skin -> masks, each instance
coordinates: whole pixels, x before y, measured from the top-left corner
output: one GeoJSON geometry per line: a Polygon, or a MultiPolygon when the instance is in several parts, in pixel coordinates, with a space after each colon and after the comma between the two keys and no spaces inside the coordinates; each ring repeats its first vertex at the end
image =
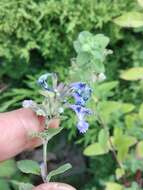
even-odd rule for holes
{"type": "MultiPolygon", "coordinates": [[[[12,157],[13,157],[23,151],[32,149],[40,145],[41,143],[39,139],[35,138],[29,138],[29,133],[34,131],[37,132],[42,131],[44,128],[44,118],[42,117],[37,117],[35,113],[31,110],[26,108],[22,108],[14,111],[4,113],[0,113],[0,134],[2,134],[0,140],[0,161],[3,161],[12,157]]],[[[46,184],[42,184],[33,189],[34,190],[74,190],[76,189],[66,184],[58,183],[48,183],[46,184]]],[[[55,128],[59,127],[59,120],[53,120],[50,125],[50,127],[55,128]]]]}

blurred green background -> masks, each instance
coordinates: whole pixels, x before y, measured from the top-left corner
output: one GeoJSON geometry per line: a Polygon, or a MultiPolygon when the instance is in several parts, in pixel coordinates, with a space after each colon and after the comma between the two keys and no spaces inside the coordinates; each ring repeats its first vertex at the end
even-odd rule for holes
{"type": "MultiPolygon", "coordinates": [[[[21,107],[22,100],[31,98],[38,99],[36,79],[41,73],[48,72],[57,72],[61,81],[66,81],[71,63],[71,58],[76,56],[73,47],[73,42],[81,31],[86,30],[92,32],[93,34],[102,33],[110,38],[109,48],[113,50],[113,54],[108,57],[105,62],[107,82],[111,82],[109,86],[102,86],[102,88],[97,88],[98,97],[102,100],[118,101],[135,104],[137,110],[142,102],[143,92],[143,87],[142,82],[134,82],[125,81],[120,78],[121,71],[134,67],[143,67],[143,27],[136,27],[136,14],[132,16],[132,24],[130,28],[126,26],[127,22],[116,22],[116,18],[129,12],[139,12],[143,15],[143,8],[138,4],[142,1],[130,0],[10,0],[0,0],[0,112],[11,110],[21,107]]],[[[49,168],[53,168],[60,163],[66,160],[73,164],[73,170],[66,175],[62,176],[56,180],[70,183],[78,189],[87,190],[99,190],[104,180],[110,179],[114,173],[115,167],[115,163],[111,154],[89,158],[83,156],[83,149],[89,144],[96,140],[98,131],[98,127],[94,126],[94,121],[91,121],[91,127],[85,136],[79,135],[74,127],[75,123],[73,122],[74,118],[70,118],[68,122],[68,127],[65,123],[65,131],[64,135],[60,135],[54,139],[49,147],[49,168]]],[[[0,183],[0,189],[7,190],[14,189],[14,186],[9,186],[7,182],[10,179],[22,181],[32,181],[36,184],[40,183],[40,179],[27,176],[21,174],[17,171],[14,160],[6,162],[4,166],[0,164],[0,174],[1,178],[0,183]]],[[[16,161],[22,158],[27,158],[41,160],[39,148],[34,152],[24,153],[16,157],[16,161]]],[[[113,117],[111,113],[110,118],[111,127],[113,122],[118,126],[124,124],[122,117],[113,117]]]]}

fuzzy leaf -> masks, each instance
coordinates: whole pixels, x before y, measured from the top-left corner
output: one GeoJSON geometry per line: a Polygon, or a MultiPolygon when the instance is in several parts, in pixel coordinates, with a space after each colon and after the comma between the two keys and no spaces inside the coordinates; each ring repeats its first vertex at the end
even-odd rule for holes
{"type": "Polygon", "coordinates": [[[114,23],[115,23],[120,26],[125,27],[132,27],[134,28],[143,26],[143,13],[132,11],[133,12],[124,13],[124,14],[120,16],[115,19],[114,18],[114,23]]]}
{"type": "Polygon", "coordinates": [[[95,89],[96,93],[94,95],[98,96],[97,97],[102,99],[103,97],[105,100],[106,97],[111,96],[112,96],[113,92],[112,91],[116,86],[117,88],[118,82],[119,81],[113,81],[109,82],[105,82],[99,85],[98,84],[93,87],[95,89]]]}
{"type": "Polygon", "coordinates": [[[123,186],[120,185],[120,184],[112,182],[108,182],[106,185],[106,190],[123,190],[123,186]]]}
{"type": "Polygon", "coordinates": [[[9,177],[13,175],[16,171],[16,164],[14,160],[6,160],[8,161],[1,162],[0,165],[0,177],[9,177]]]}
{"type": "Polygon", "coordinates": [[[118,153],[117,152],[117,156],[119,160],[120,161],[122,161],[120,162],[124,161],[128,154],[128,151],[130,147],[134,145],[137,141],[136,138],[135,138],[131,136],[129,136],[125,134],[123,134],[123,132],[121,128],[115,128],[114,133],[114,137],[112,137],[112,140],[113,144],[116,149],[118,153]]]}
{"type": "Polygon", "coordinates": [[[137,144],[136,149],[136,153],[138,158],[143,158],[143,141],[141,141],[137,144]]]}
{"type": "Polygon", "coordinates": [[[135,128],[139,120],[139,118],[138,114],[133,113],[133,114],[126,115],[125,118],[125,122],[126,126],[128,129],[135,128]]]}
{"type": "Polygon", "coordinates": [[[11,181],[11,182],[14,187],[16,188],[16,187],[20,190],[33,190],[34,186],[33,185],[29,183],[25,183],[14,180],[11,181]]]}
{"type": "Polygon", "coordinates": [[[63,128],[61,127],[57,128],[50,128],[46,130],[46,135],[45,133],[46,137],[46,138],[48,141],[56,135],[61,132],[63,128]]]}
{"type": "Polygon", "coordinates": [[[89,156],[95,156],[104,154],[108,152],[107,150],[104,150],[102,146],[98,143],[93,143],[95,144],[92,144],[86,147],[84,151],[84,155],[89,156]]]}
{"type": "Polygon", "coordinates": [[[109,53],[109,52],[106,48],[109,42],[109,38],[102,34],[99,34],[95,35],[89,32],[85,31],[84,31],[79,34],[78,38],[74,43],[74,47],[76,51],[77,55],[78,56],[74,59],[73,60],[71,69],[70,74],[70,78],[76,80],[81,80],[93,82],[94,80],[94,76],[95,74],[104,73],[105,71],[104,64],[103,64],[106,57],[109,53]],[[80,74],[81,72],[82,74],[82,75],[80,74]],[[88,74],[89,72],[90,74],[90,75],[88,74]]]}
{"type": "Polygon", "coordinates": [[[54,97],[54,93],[50,91],[40,90],[39,89],[39,93],[44,96],[48,98],[50,97],[54,97]]]}
{"type": "Polygon", "coordinates": [[[48,141],[53,138],[53,137],[59,133],[60,133],[63,128],[61,127],[57,128],[49,128],[44,131],[45,132],[36,133],[32,133],[31,136],[36,137],[40,137],[38,138],[45,139],[47,141],[48,141]]]}
{"type": "Polygon", "coordinates": [[[133,104],[127,103],[122,103],[121,108],[122,112],[124,113],[128,113],[135,109],[135,106],[133,104]]]}
{"type": "Polygon", "coordinates": [[[51,171],[48,175],[46,179],[47,181],[48,183],[52,177],[56,175],[61,174],[72,168],[72,165],[68,163],[66,164],[65,164],[56,169],[51,171]]]}
{"type": "Polygon", "coordinates": [[[120,78],[122,78],[122,79],[131,81],[138,80],[142,80],[143,78],[143,67],[134,67],[136,68],[132,68],[125,71],[121,73],[120,78]]]}
{"type": "Polygon", "coordinates": [[[97,43],[102,49],[106,48],[109,43],[110,39],[109,41],[109,38],[102,34],[97,34],[94,38],[95,42],[97,42],[97,43]]]}
{"type": "Polygon", "coordinates": [[[33,190],[34,186],[31,184],[27,183],[23,183],[19,185],[19,190],[33,190]]]}
{"type": "Polygon", "coordinates": [[[108,152],[109,148],[108,148],[109,134],[108,130],[102,129],[101,129],[98,136],[98,142],[100,145],[105,151],[106,152],[108,152]]]}
{"type": "Polygon", "coordinates": [[[11,189],[7,180],[3,179],[0,179],[0,189],[3,190],[11,190],[11,189]]]}
{"type": "Polygon", "coordinates": [[[101,101],[103,102],[99,102],[98,106],[100,107],[98,108],[100,113],[102,117],[106,123],[110,122],[112,117],[116,114],[116,115],[120,114],[119,115],[127,113],[132,111],[135,107],[133,104],[124,103],[113,101],[101,101]]]}
{"type": "Polygon", "coordinates": [[[35,161],[31,160],[20,160],[22,161],[18,161],[17,164],[18,168],[24,173],[31,174],[40,175],[40,168],[39,164],[35,161]]]}
{"type": "Polygon", "coordinates": [[[143,119],[143,103],[142,103],[139,110],[139,116],[142,121],[143,119]]]}
{"type": "Polygon", "coordinates": [[[121,178],[125,173],[125,170],[122,168],[117,168],[116,171],[116,176],[117,180],[121,178]]]}

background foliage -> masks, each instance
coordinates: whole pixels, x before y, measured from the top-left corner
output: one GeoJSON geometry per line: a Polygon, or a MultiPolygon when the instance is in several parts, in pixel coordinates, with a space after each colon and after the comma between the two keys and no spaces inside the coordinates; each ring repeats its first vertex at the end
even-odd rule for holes
{"type": "MultiPolygon", "coordinates": [[[[79,32],[86,30],[92,32],[93,34],[102,33],[110,38],[109,49],[113,49],[113,54],[108,56],[105,62],[105,67],[107,78],[106,82],[94,86],[96,93],[95,99],[100,100],[99,111],[112,129],[121,127],[126,134],[135,136],[138,140],[143,140],[142,131],[142,111],[141,107],[143,92],[143,88],[142,81],[137,81],[131,80],[128,76],[126,81],[126,74],[119,76],[123,71],[129,68],[143,66],[143,45],[142,41],[143,33],[143,29],[141,26],[136,28],[138,22],[139,24],[141,15],[135,16],[129,20],[130,16],[137,12],[143,14],[143,9],[139,4],[143,1],[129,0],[70,0],[72,1],[64,0],[10,0],[0,0],[0,94],[0,112],[10,110],[21,106],[21,100],[31,97],[39,101],[36,91],[38,88],[35,81],[40,74],[48,71],[57,72],[62,81],[66,80],[71,63],[70,59],[76,56],[73,46],[73,41],[77,39],[79,32]],[[135,18],[139,20],[133,20],[135,18]]],[[[84,162],[79,161],[76,165],[83,163],[82,167],[85,168],[79,172],[79,167],[67,180],[79,188],[87,190],[98,190],[105,181],[113,181],[114,177],[116,164],[113,158],[112,154],[97,156],[91,158],[83,157],[82,153],[86,146],[97,141],[99,129],[98,124],[92,117],[90,131],[84,136],[78,136],[74,127],[73,117],[68,120],[67,135],[69,145],[77,143],[75,150],[80,152],[78,159],[84,162]],[[86,183],[82,185],[82,179],[86,179],[86,183]],[[74,179],[78,176],[78,182],[74,179]],[[81,183],[80,187],[76,185],[81,183]]],[[[142,163],[137,162],[132,156],[127,164],[129,168],[133,165],[131,173],[127,182],[132,181],[136,181],[136,173],[142,163]]],[[[10,169],[12,178],[27,182],[29,182],[28,176],[23,176],[14,170],[15,166],[10,160],[10,169]]],[[[9,189],[6,181],[2,179],[3,189],[9,189]]],[[[136,190],[136,183],[133,184],[132,190],[136,190]]],[[[0,176],[7,177],[5,173],[0,176]]],[[[70,157],[75,157],[76,152],[70,157]]],[[[62,160],[60,154],[57,157],[62,160]]],[[[64,141],[60,148],[64,146],[64,141]]],[[[63,138],[59,137],[57,140],[63,138]]]]}

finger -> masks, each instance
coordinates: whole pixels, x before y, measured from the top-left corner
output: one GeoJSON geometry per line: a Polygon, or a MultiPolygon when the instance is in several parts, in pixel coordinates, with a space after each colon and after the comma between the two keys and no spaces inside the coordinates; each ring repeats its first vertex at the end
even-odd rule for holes
{"type": "MultiPolygon", "coordinates": [[[[37,117],[35,113],[31,110],[29,109],[23,108],[21,109],[5,113],[0,113],[0,132],[1,136],[0,141],[0,160],[4,160],[14,156],[19,153],[26,149],[39,145],[40,143],[39,139],[35,138],[31,139],[29,136],[29,133],[42,131],[44,129],[45,119],[42,117],[37,117]]],[[[56,124],[52,123],[50,127],[57,127],[58,123],[56,120],[56,124]]]]}
{"type": "MultiPolygon", "coordinates": [[[[31,139],[27,145],[27,149],[29,149],[29,150],[41,145],[42,143],[41,139],[34,138],[32,139],[31,139]]],[[[60,120],[58,119],[52,119],[50,122],[48,127],[51,128],[58,128],[60,123],[60,120]]]]}
{"type": "Polygon", "coordinates": [[[58,128],[59,124],[60,124],[60,120],[58,119],[54,119],[50,121],[49,126],[51,128],[58,128]]]}
{"type": "Polygon", "coordinates": [[[33,189],[34,190],[76,190],[76,189],[69,185],[61,183],[48,183],[46,184],[47,183],[43,184],[33,189]]]}

